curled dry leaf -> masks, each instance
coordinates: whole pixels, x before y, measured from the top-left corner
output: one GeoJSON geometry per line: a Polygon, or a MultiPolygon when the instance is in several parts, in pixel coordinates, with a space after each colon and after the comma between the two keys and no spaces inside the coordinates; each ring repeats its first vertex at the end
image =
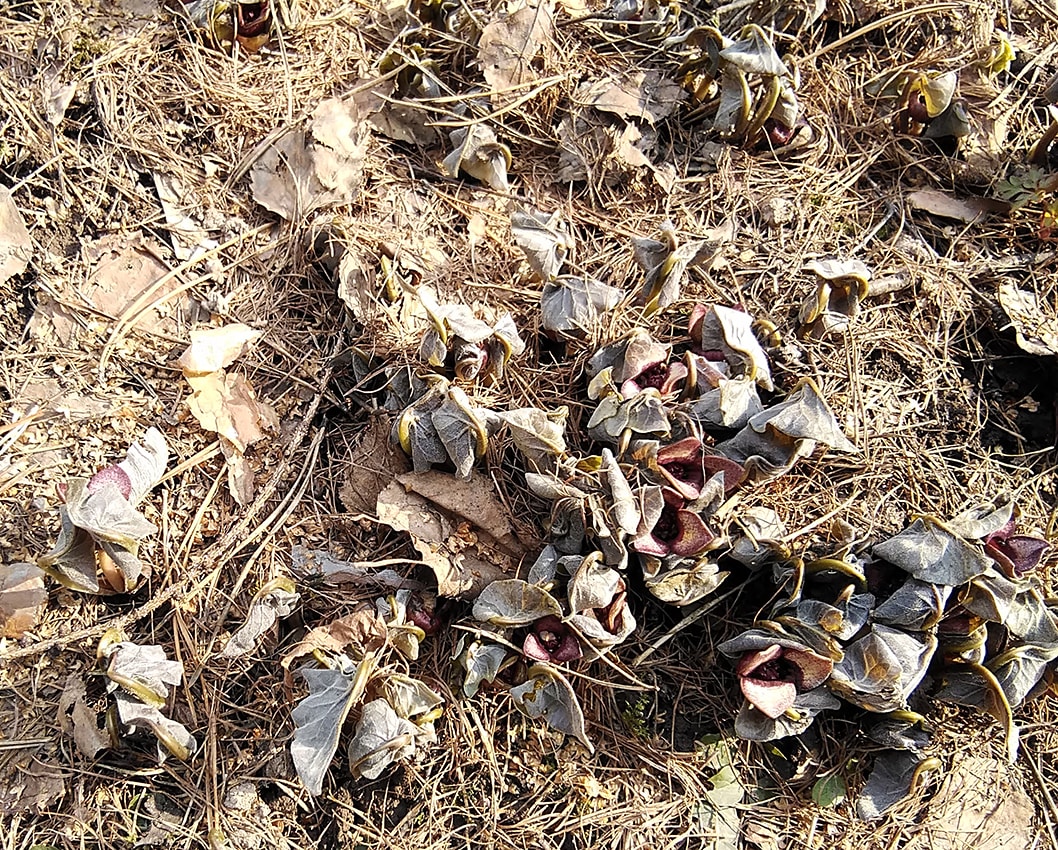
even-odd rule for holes
{"type": "Polygon", "coordinates": [[[336,656],[346,655],[357,660],[379,650],[385,645],[387,637],[386,623],[378,616],[375,606],[363,602],[354,612],[322,626],[315,627],[292,649],[283,656],[280,664],[287,670],[295,661],[318,652],[336,656]]]}
{"type": "Polygon", "coordinates": [[[1031,354],[1042,356],[1058,354],[1058,317],[1052,309],[1044,309],[1035,293],[1020,289],[1011,283],[1004,283],[999,285],[998,294],[999,304],[1010,320],[1016,333],[1016,342],[1021,349],[1031,354]]]}
{"type": "Polygon", "coordinates": [[[388,765],[413,753],[419,730],[415,724],[399,716],[385,699],[380,698],[365,704],[348,749],[349,768],[354,777],[372,780],[377,779],[388,765]]]}
{"type": "Polygon", "coordinates": [[[301,596],[296,592],[294,583],[288,579],[279,579],[268,583],[255,595],[244,623],[228,642],[220,656],[228,659],[240,657],[253,651],[259,638],[273,626],[278,619],[289,616],[293,611],[301,596]]]}
{"type": "Polygon", "coordinates": [[[44,572],[37,566],[26,563],[17,563],[9,565],[0,565],[0,636],[11,638],[20,638],[35,626],[47,600],[47,593],[44,586],[44,572]]]}
{"type": "Polygon", "coordinates": [[[23,273],[26,269],[33,250],[31,237],[23,219],[8,189],[0,185],[0,283],[6,282],[9,278],[23,273]]]}
{"type": "Polygon", "coordinates": [[[180,662],[167,659],[164,648],[158,645],[138,645],[132,642],[121,640],[112,643],[105,637],[100,647],[107,660],[106,675],[111,680],[107,688],[112,692],[120,687],[140,701],[160,708],[165,705],[170,692],[169,687],[179,685],[183,677],[183,668],[180,662]]]}
{"type": "Polygon", "coordinates": [[[58,702],[57,717],[59,725],[63,732],[72,737],[78,750],[87,758],[92,759],[101,751],[110,747],[111,743],[106,731],[98,727],[97,714],[89,708],[85,701],[86,689],[83,679],[78,674],[70,674],[67,678],[63,691],[58,702]]]}
{"type": "Polygon", "coordinates": [[[511,689],[510,693],[517,708],[532,719],[542,719],[554,729],[576,739],[593,753],[594,747],[586,733],[583,713],[578,699],[570,684],[563,675],[548,664],[534,664],[528,670],[526,682],[511,689]]]}
{"type": "Polygon", "coordinates": [[[868,295],[871,272],[863,263],[857,260],[840,261],[834,260],[808,262],[806,269],[815,273],[819,279],[815,292],[811,293],[802,305],[799,315],[799,321],[807,333],[820,335],[831,332],[843,332],[848,330],[852,320],[858,315],[860,302],[868,295]]]}
{"type": "Polygon", "coordinates": [[[402,476],[385,488],[379,496],[376,511],[380,521],[399,531],[408,532],[416,549],[437,578],[439,594],[443,596],[473,597],[492,581],[514,573],[515,565],[524,553],[524,548],[515,535],[506,509],[494,494],[491,483],[482,476],[464,482],[439,472],[431,472],[420,475],[412,473],[402,476]]]}
{"type": "Polygon", "coordinates": [[[258,400],[249,380],[241,373],[225,373],[224,368],[234,362],[261,333],[240,323],[202,331],[192,331],[190,344],[178,361],[193,392],[187,402],[192,413],[203,428],[219,435],[222,450],[227,460],[229,489],[237,504],[247,504],[253,498],[253,475],[243,455],[249,445],[262,439],[267,431],[276,431],[279,425],[278,418],[272,406],[258,400]]]}
{"type": "Polygon", "coordinates": [[[749,481],[769,480],[788,471],[798,459],[809,456],[818,442],[838,451],[855,452],[859,450],[844,435],[815,383],[810,379],[802,379],[797,389],[784,401],[766,409],[752,417],[744,428],[733,438],[717,445],[716,451],[743,465],[749,481]]]}
{"type": "Polygon", "coordinates": [[[698,350],[709,358],[712,353],[719,353],[730,368],[734,377],[744,377],[770,391],[774,389],[768,359],[753,331],[753,318],[748,313],[716,304],[696,305],[691,314],[688,331],[698,350]]]}

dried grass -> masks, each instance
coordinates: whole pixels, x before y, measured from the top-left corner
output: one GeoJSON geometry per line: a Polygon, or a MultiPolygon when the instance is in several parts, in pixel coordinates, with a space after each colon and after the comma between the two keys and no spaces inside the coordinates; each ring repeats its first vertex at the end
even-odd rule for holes
{"type": "MultiPolygon", "coordinates": [[[[375,141],[364,170],[370,176],[356,205],[326,218],[276,225],[253,203],[243,176],[266,139],[301,121],[321,99],[350,91],[397,39],[378,24],[371,6],[304,0],[302,25],[270,52],[251,57],[213,51],[166,15],[140,23],[107,4],[12,3],[0,16],[0,168],[32,227],[38,250],[31,273],[3,285],[0,375],[9,415],[27,414],[28,387],[52,393],[1,460],[0,542],[5,560],[31,559],[46,548],[55,529],[53,482],[111,461],[146,423],[162,421],[180,465],[147,511],[163,530],[145,551],[157,568],[149,597],[102,599],[54,591],[35,640],[3,651],[0,729],[6,741],[44,737],[47,743],[0,751],[0,765],[31,754],[63,767],[66,795],[38,815],[12,815],[1,846],[120,846],[148,832],[156,799],[176,804],[169,846],[505,847],[701,847],[699,813],[708,779],[695,739],[729,727],[737,702],[729,669],[711,649],[745,623],[750,590],[738,590],[698,623],[661,642],[678,617],[658,605],[637,601],[642,630],[605,666],[589,671],[613,687],[581,683],[596,757],[528,722],[498,696],[450,701],[437,745],[377,783],[349,784],[340,756],[327,795],[314,803],[293,781],[286,749],[291,699],[271,648],[242,665],[215,659],[222,631],[239,621],[256,587],[286,570],[294,542],[363,559],[408,557],[402,538],[344,510],[339,496],[364,418],[350,376],[330,365],[347,343],[392,353],[408,342],[383,325],[369,338],[349,338],[333,282],[310,262],[310,248],[321,230],[366,247],[386,243],[426,259],[424,283],[515,314],[531,349],[481,401],[571,407],[571,431],[583,420],[581,367],[593,344],[620,336],[632,319],[618,312],[558,368],[539,357],[534,288],[509,240],[505,198],[440,176],[431,154],[375,141]],[[147,179],[151,171],[180,178],[197,217],[211,218],[227,245],[206,269],[166,258],[185,291],[223,316],[265,329],[264,344],[241,366],[291,429],[251,453],[263,490],[250,509],[239,510],[225,493],[223,459],[185,412],[174,339],[96,313],[71,297],[87,273],[77,247],[105,233],[142,232],[166,245],[169,228],[147,179]],[[188,671],[175,711],[205,744],[192,764],[157,764],[147,751],[127,750],[87,763],[58,730],[54,705],[67,675],[93,669],[95,639],[113,623],[127,626],[139,642],[164,644],[188,671]],[[75,346],[24,332],[39,292],[57,294],[87,330],[75,346]],[[59,57],[79,93],[58,132],[47,126],[39,107],[43,67],[59,57]],[[245,779],[262,794],[252,808],[233,807],[225,797],[245,779]],[[486,238],[470,246],[466,222],[482,217],[486,238]]],[[[1057,279],[1032,232],[1038,205],[964,228],[909,212],[904,198],[912,186],[988,191],[1003,177],[940,154],[929,143],[896,138],[864,91],[883,75],[902,68],[963,68],[988,46],[999,11],[994,5],[902,2],[839,40],[832,27],[818,27],[800,41],[801,94],[818,142],[791,160],[704,146],[701,128],[675,128],[661,143],[677,177],[670,194],[641,172],[607,183],[601,162],[583,187],[554,186],[556,125],[581,79],[604,71],[663,65],[655,44],[599,20],[560,26],[540,86],[518,93],[489,122],[515,152],[515,193],[546,209],[560,208],[578,235],[577,266],[609,281],[636,281],[628,239],[653,234],[666,218],[688,239],[734,215],[740,230],[722,268],[711,276],[697,271],[658,335],[678,335],[692,302],[736,302],[790,334],[809,280],[799,269],[812,256],[855,254],[881,275],[904,274],[907,288],[869,301],[852,333],[775,351],[776,382],[786,390],[801,376],[814,378],[862,453],[851,458],[815,457],[772,485],[742,492],[741,505],[768,505],[785,517],[795,551],[827,553],[831,518],[842,518],[870,537],[899,529],[913,513],[953,514],[982,496],[1013,489],[1025,524],[1054,533],[1054,446],[1028,430],[1015,390],[1052,404],[1054,383],[1033,375],[1040,362],[1018,355],[995,312],[994,287],[1009,277],[1053,304],[1057,279]],[[794,216],[784,227],[769,226],[764,211],[776,200],[790,202],[794,216]]],[[[867,750],[849,719],[838,715],[784,757],[745,744],[738,753],[743,780],[775,791],[751,813],[757,847],[896,847],[929,812],[924,798],[910,799],[880,825],[858,823],[846,806],[822,811],[808,802],[816,776],[847,769],[856,784],[867,750]]],[[[1055,16],[1042,6],[1017,6],[1009,30],[1039,48],[1000,89],[963,92],[1011,121],[1007,144],[1020,157],[1042,130],[1033,92],[1055,64],[1055,16]]],[[[1058,777],[1052,704],[1039,699],[1022,709],[1027,741],[1019,767],[1045,833],[1053,837],[1058,817],[1047,787],[1058,777]]],[[[965,753],[1000,755],[991,721],[937,710],[946,765],[965,753]]],[[[459,93],[479,83],[472,47],[453,36],[444,42],[452,91],[435,105],[438,121],[458,124],[459,93]]],[[[493,448],[489,468],[531,537],[542,506],[499,469],[514,453],[493,448]]],[[[358,600],[310,585],[295,629],[330,620],[358,600]]],[[[417,673],[450,698],[452,635],[433,641],[417,673]]],[[[88,679],[94,709],[103,706],[102,683],[88,679]]]]}

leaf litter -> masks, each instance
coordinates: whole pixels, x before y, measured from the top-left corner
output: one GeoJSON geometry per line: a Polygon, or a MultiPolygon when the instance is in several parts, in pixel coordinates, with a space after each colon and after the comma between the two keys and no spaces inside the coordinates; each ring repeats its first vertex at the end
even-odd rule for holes
{"type": "MultiPolygon", "coordinates": [[[[150,104],[108,58],[95,67],[98,116],[84,119],[84,90],[54,109],[53,131],[99,120],[104,133],[54,137],[59,204],[30,170],[12,190],[41,251],[21,245],[37,305],[56,294],[87,359],[104,318],[53,285],[79,254],[62,244],[62,202],[89,221],[81,178],[93,165],[69,154],[118,141],[145,159],[131,164],[148,181],[171,176],[173,191],[145,198],[113,168],[114,206],[186,234],[172,245],[174,294],[190,294],[197,319],[268,330],[268,344],[198,364],[218,399],[181,418],[185,396],[143,364],[171,364],[181,325],[139,325],[121,351],[137,391],[68,444],[84,454],[69,474],[102,468],[137,438],[128,422],[156,423],[179,460],[160,464],[137,499],[150,530],[112,500],[84,512],[86,487],[67,485],[59,549],[48,568],[91,599],[56,588],[14,651],[65,648],[58,667],[76,666],[74,643],[55,635],[56,612],[72,597],[88,629],[107,621],[112,607],[152,625],[145,665],[116,663],[130,648],[105,647],[115,737],[96,750],[101,697],[90,678],[62,706],[79,753],[123,765],[139,748],[134,731],[190,759],[165,771],[200,771],[193,736],[232,757],[232,720],[254,718],[254,741],[279,737],[276,707],[309,689],[293,719],[298,748],[283,787],[350,794],[401,839],[413,828],[387,819],[366,782],[396,789],[401,775],[434,780],[442,769],[433,726],[482,741],[490,769],[531,776],[538,760],[557,794],[573,767],[637,764],[611,776],[649,811],[659,842],[696,830],[714,847],[742,832],[766,841],[770,817],[806,827],[809,795],[827,806],[812,816],[850,841],[903,828],[883,811],[912,790],[920,803],[941,784],[930,779],[936,755],[949,756],[957,728],[975,745],[1012,758],[1024,736],[1033,757],[1043,734],[1018,735],[1024,714],[1041,712],[1058,644],[1048,600],[1047,482],[1025,444],[1016,456],[981,452],[982,415],[1023,442],[1022,423],[1051,400],[1041,389],[1014,380],[977,405],[978,417],[957,406],[994,361],[995,347],[1020,344],[1030,357],[1047,356],[1046,317],[1053,293],[1006,262],[1045,263],[1023,245],[1048,240],[1052,186],[1015,157],[999,170],[1027,205],[973,217],[959,237],[990,245],[976,257],[951,249],[951,222],[934,198],[911,219],[893,201],[911,189],[980,198],[996,174],[994,109],[1008,96],[1038,97],[1032,83],[1006,77],[1014,49],[998,32],[974,34],[973,61],[954,71],[941,51],[927,65],[896,73],[854,27],[866,20],[917,39],[922,10],[908,8],[896,24],[866,17],[827,25],[854,35],[833,45],[819,42],[812,14],[752,21],[752,10],[721,10],[714,30],[669,7],[617,5],[599,15],[570,5],[513,4],[501,10],[415,4],[363,16],[368,45],[388,21],[405,33],[336,86],[317,84],[336,48],[320,40],[347,31],[348,21],[313,17],[298,29],[287,18],[289,2],[218,8],[195,32],[166,32],[174,96],[156,90],[150,104]],[[651,716],[665,735],[625,735],[610,696],[638,677],[649,678],[651,716]],[[769,743],[708,755],[710,776],[698,776],[680,736],[731,732],[769,743]],[[1024,475],[1008,515],[958,515],[981,493],[1009,490],[1010,468],[1024,475]],[[812,215],[761,221],[742,202],[787,192],[812,215]],[[720,644],[749,629],[762,644],[717,660],[693,644],[703,623],[720,644]],[[663,807],[681,795],[718,804],[728,831],[663,807]],[[303,251],[325,227],[345,248],[336,275],[303,251]],[[201,720],[195,682],[223,693],[216,725],[201,720]],[[216,151],[187,145],[191,115],[207,115],[216,151]],[[781,812],[754,782],[773,775],[782,752],[781,812]],[[493,745],[492,730],[529,743],[516,764],[493,745]],[[442,247],[426,263],[408,262],[424,227],[442,247]],[[859,742],[833,732],[852,723],[883,750],[863,761],[859,742]],[[254,72],[240,82],[238,109],[215,108],[234,92],[220,68],[254,72]],[[216,597],[237,598],[246,623],[226,614],[217,622],[216,597]],[[240,663],[206,647],[227,628],[240,663]],[[253,592],[292,564],[284,594],[253,592]],[[876,145],[850,180],[852,141],[876,145]],[[378,425],[357,456],[348,425],[378,425]],[[127,125],[168,113],[156,139],[127,125]],[[235,685],[251,676],[253,709],[243,714],[235,685]],[[253,228],[209,213],[237,203],[253,228]],[[185,689],[167,654],[199,669],[185,689]],[[307,665],[280,698],[281,668],[307,665]],[[213,101],[170,114],[169,97],[190,105],[208,89],[213,101]],[[847,775],[850,803],[820,780],[847,775]],[[835,670],[819,685],[808,659],[822,658],[835,670]],[[591,64],[559,86],[571,55],[591,64]],[[739,819],[748,794],[761,816],[750,826],[739,819]],[[210,444],[227,426],[239,439],[221,439],[222,468],[210,444]],[[268,483],[252,488],[246,448],[268,483]],[[368,474],[352,477],[334,459],[354,459],[368,474]],[[823,257],[853,258],[861,267],[831,268],[823,257]],[[915,281],[915,289],[872,287],[885,280],[915,281]],[[678,697],[669,689],[675,670],[684,671],[678,697]],[[352,514],[335,516],[337,489],[352,514]]],[[[41,470],[26,449],[40,438],[3,440],[2,470],[26,505],[47,505],[41,470]]],[[[54,786],[30,788],[51,757],[19,762],[27,809],[58,800],[54,786]]],[[[587,845],[607,843],[591,795],[579,827],[548,821],[555,834],[576,830],[587,845]]],[[[1029,115],[1024,132],[1034,133],[1029,165],[1049,169],[1050,131],[1029,115]]],[[[79,359],[65,351],[56,387],[78,386],[79,359]]],[[[140,72],[161,27],[123,56],[140,72]]],[[[117,296],[134,278],[96,281],[117,296]]],[[[528,806],[547,805],[548,790],[529,791],[528,806]]],[[[449,827],[444,810],[422,832],[449,827]]],[[[31,563],[45,547],[9,554],[31,563]]]]}

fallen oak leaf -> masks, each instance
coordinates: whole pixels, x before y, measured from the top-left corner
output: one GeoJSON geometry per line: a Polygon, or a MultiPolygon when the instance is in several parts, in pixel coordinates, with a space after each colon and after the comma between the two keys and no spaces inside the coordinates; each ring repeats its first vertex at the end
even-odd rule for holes
{"type": "Polygon", "coordinates": [[[33,244],[29,232],[8,188],[0,186],[0,283],[6,282],[11,277],[22,274],[26,269],[33,250],[33,244]]]}
{"type": "Polygon", "coordinates": [[[58,701],[57,718],[60,727],[64,733],[72,737],[77,748],[85,757],[92,759],[102,750],[109,748],[112,744],[109,735],[97,726],[97,714],[89,708],[85,701],[86,689],[83,679],[78,674],[69,674],[58,701]]]}
{"type": "Polygon", "coordinates": [[[288,671],[294,661],[321,652],[329,655],[362,658],[381,649],[385,645],[387,637],[386,623],[379,617],[374,606],[364,602],[352,613],[322,626],[315,627],[281,658],[281,666],[288,671]]]}
{"type": "Polygon", "coordinates": [[[502,103],[517,96],[509,90],[530,82],[537,77],[533,64],[539,54],[546,51],[552,36],[554,9],[553,0],[526,0],[508,14],[486,25],[482,31],[478,43],[478,60],[495,103],[502,103]]]}
{"type": "Polygon", "coordinates": [[[190,344],[177,361],[185,377],[191,375],[202,375],[220,370],[230,365],[247,350],[248,346],[261,337],[264,333],[239,322],[215,328],[191,330],[190,335],[190,344]]]}
{"type": "MultiPolygon", "coordinates": [[[[435,472],[449,483],[448,502],[436,503],[412,490],[411,480],[422,477],[412,473],[389,484],[379,496],[376,512],[380,521],[396,530],[408,532],[424,563],[432,569],[438,582],[438,593],[443,596],[474,597],[491,582],[514,573],[517,560],[509,553],[514,534],[501,531],[501,540],[497,540],[486,525],[476,525],[487,515],[482,513],[472,520],[464,519],[461,512],[470,510],[470,506],[479,502],[459,497],[459,493],[477,494],[477,498],[482,498],[481,491],[475,489],[476,479],[467,483],[435,472]]],[[[490,495],[482,504],[496,510],[495,497],[490,495]]]]}

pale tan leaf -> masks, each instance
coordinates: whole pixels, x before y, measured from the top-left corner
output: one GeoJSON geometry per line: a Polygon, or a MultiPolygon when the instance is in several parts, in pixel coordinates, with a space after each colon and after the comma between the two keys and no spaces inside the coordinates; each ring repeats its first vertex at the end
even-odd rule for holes
{"type": "Polygon", "coordinates": [[[211,373],[227,367],[246,351],[248,345],[257,340],[263,332],[249,327],[243,324],[236,323],[208,329],[190,331],[191,343],[181,356],[177,362],[186,377],[211,373]]]}
{"type": "Polygon", "coordinates": [[[22,274],[26,269],[33,250],[32,241],[23,219],[7,188],[0,186],[0,284],[15,275],[22,274]]]}
{"type": "Polygon", "coordinates": [[[26,563],[16,563],[11,565],[0,565],[0,632],[4,637],[19,638],[27,631],[35,626],[47,600],[47,593],[44,587],[44,572],[36,566],[26,563]]]}

